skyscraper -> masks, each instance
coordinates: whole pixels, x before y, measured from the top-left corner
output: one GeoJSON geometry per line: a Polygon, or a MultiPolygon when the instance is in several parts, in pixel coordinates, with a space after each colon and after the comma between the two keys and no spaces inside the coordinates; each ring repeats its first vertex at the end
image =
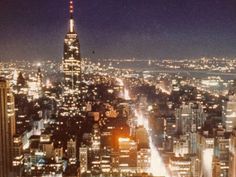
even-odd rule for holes
{"type": "Polygon", "coordinates": [[[225,127],[227,132],[232,132],[235,127],[236,129],[236,95],[231,95],[230,94],[229,99],[223,106],[223,123],[225,127]]]}
{"type": "Polygon", "coordinates": [[[15,133],[15,121],[14,102],[14,98],[10,88],[9,84],[5,79],[1,78],[0,79],[0,177],[6,177],[11,176],[10,173],[12,169],[12,164],[13,156],[12,151],[13,153],[13,137],[15,133]]]}
{"type": "Polygon", "coordinates": [[[88,167],[88,148],[86,147],[80,147],[79,151],[80,155],[79,153],[80,167],[80,173],[82,174],[86,172],[88,167]]]}
{"type": "Polygon", "coordinates": [[[75,31],[75,23],[73,15],[74,9],[73,2],[74,1],[70,0],[70,15],[69,26],[69,30],[65,37],[64,42],[64,54],[63,63],[64,81],[64,85],[65,89],[73,90],[77,90],[79,87],[80,80],[81,74],[81,65],[80,46],[78,36],[76,32],[75,31]]]}
{"type": "Polygon", "coordinates": [[[63,103],[62,110],[63,108],[62,115],[65,116],[74,117],[74,116],[78,115],[80,109],[78,109],[79,105],[80,96],[81,90],[80,91],[81,75],[81,65],[80,46],[78,36],[78,35],[75,31],[75,23],[73,15],[74,11],[74,7],[73,2],[74,1],[70,0],[69,9],[70,14],[69,25],[69,30],[66,35],[64,41],[64,49],[63,66],[63,70],[64,78],[63,87],[64,91],[63,96],[63,103]]]}

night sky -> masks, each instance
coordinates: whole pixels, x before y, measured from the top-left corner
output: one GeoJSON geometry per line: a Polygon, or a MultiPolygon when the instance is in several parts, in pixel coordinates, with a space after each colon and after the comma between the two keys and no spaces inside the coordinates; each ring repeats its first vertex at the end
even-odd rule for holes
{"type": "MultiPolygon", "coordinates": [[[[132,57],[141,58],[188,58],[207,56],[230,57],[236,56],[236,0],[79,0],[75,0],[75,9],[76,23],[81,45],[81,52],[83,57],[102,58],[111,58],[109,57],[122,58],[132,57]]],[[[26,59],[35,60],[40,58],[61,60],[63,52],[63,40],[68,28],[68,0],[0,0],[0,58],[5,59],[26,59]]]]}

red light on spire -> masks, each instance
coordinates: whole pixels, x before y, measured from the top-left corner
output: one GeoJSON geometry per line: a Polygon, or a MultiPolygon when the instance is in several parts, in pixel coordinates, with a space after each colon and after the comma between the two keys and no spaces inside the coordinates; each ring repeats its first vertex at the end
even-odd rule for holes
{"type": "Polygon", "coordinates": [[[70,9],[68,10],[70,10],[70,14],[73,14],[74,11],[73,2],[74,1],[70,0],[70,7],[69,5],[70,9]]]}
{"type": "Polygon", "coordinates": [[[75,28],[74,25],[74,21],[73,17],[74,9],[73,0],[71,0],[69,1],[69,5],[70,19],[69,23],[70,25],[69,32],[72,33],[73,33],[75,28]]]}

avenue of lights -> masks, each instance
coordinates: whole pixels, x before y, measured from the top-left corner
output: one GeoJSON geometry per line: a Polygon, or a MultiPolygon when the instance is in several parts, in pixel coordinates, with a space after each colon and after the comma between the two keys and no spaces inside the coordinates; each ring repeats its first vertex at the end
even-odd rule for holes
{"type": "Polygon", "coordinates": [[[129,94],[129,90],[125,88],[124,91],[124,99],[126,100],[130,100],[131,99],[129,94]]]}
{"type": "Polygon", "coordinates": [[[151,133],[152,133],[150,128],[149,127],[149,123],[147,119],[147,118],[144,117],[143,113],[137,110],[135,110],[135,116],[137,119],[137,125],[140,126],[144,126],[144,127],[148,133],[149,139],[149,144],[151,152],[151,160],[150,173],[156,176],[162,176],[169,177],[169,175],[165,166],[165,165],[162,160],[158,151],[153,142],[151,133]]]}
{"type": "Polygon", "coordinates": [[[207,148],[209,149],[205,149],[203,152],[203,162],[205,162],[201,165],[203,165],[203,174],[201,175],[208,176],[212,176],[212,167],[213,153],[213,149],[211,148],[207,148]]]}

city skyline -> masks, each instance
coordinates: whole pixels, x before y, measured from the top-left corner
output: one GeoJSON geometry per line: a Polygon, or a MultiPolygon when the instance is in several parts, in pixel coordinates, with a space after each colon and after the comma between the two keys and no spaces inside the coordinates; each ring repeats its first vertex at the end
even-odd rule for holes
{"type": "MultiPolygon", "coordinates": [[[[232,54],[227,46],[233,44],[229,39],[234,35],[234,28],[227,28],[232,26],[233,14],[225,10],[234,9],[232,1],[222,2],[215,0],[204,2],[200,0],[194,3],[193,1],[178,0],[174,3],[168,0],[152,1],[124,0],[118,1],[84,1],[66,0],[66,30],[62,31],[61,14],[55,19],[49,15],[64,11],[64,7],[49,3],[37,2],[29,9],[22,11],[21,7],[32,5],[26,0],[28,4],[18,4],[17,14],[21,11],[27,16],[18,16],[23,20],[21,25],[28,24],[23,28],[15,28],[18,33],[9,30],[4,37],[0,29],[0,38],[5,47],[10,47],[3,40],[14,38],[16,47],[22,40],[22,36],[28,34],[29,43],[23,42],[18,48],[25,55],[30,55],[29,59],[20,60],[16,58],[0,62],[0,177],[139,177],[236,177],[236,59],[226,57],[232,54]],[[170,41],[161,42],[166,45],[158,49],[164,53],[169,50],[168,55],[174,55],[172,59],[167,58],[159,60],[150,58],[157,50],[158,40],[167,37],[170,41]],[[41,43],[43,47],[36,50],[41,55],[58,55],[53,48],[60,46],[60,59],[34,60],[34,47],[41,43]],[[210,53],[216,50],[220,53],[227,53],[222,57],[194,57],[193,52],[198,48],[210,53]],[[40,10],[50,4],[55,5],[46,12],[40,10]],[[177,59],[182,53],[186,56],[191,54],[191,58],[177,59]],[[42,20],[38,11],[46,15],[46,21],[42,20]],[[51,36],[61,40],[56,46],[51,36]],[[97,19],[94,23],[86,23],[88,18],[97,19]],[[63,38],[57,36],[58,31],[62,33],[63,38]],[[155,38],[157,33],[165,36],[155,38]],[[209,5],[215,5],[219,8],[213,8],[209,5]],[[127,54],[136,55],[128,58],[127,54]],[[104,57],[114,55],[111,59],[104,57]],[[162,13],[163,9],[170,14],[162,13]],[[29,29],[19,32],[25,27],[29,29]],[[85,13],[90,12],[89,18],[85,13]],[[40,38],[35,38],[34,33],[40,38]],[[129,9],[133,3],[135,6],[129,9]],[[43,26],[37,26],[46,22],[43,26]],[[95,36],[90,32],[96,32],[95,36]],[[30,18],[32,23],[27,22],[30,18]]],[[[11,51],[4,50],[8,57],[20,55],[10,45],[11,51]]],[[[3,9],[8,11],[9,1],[5,1],[3,9]]],[[[16,24],[18,18],[12,13],[16,24]]],[[[200,55],[202,51],[195,51],[200,55]]],[[[13,22],[6,18],[8,22],[13,22]]]]}
{"type": "MultiPolygon", "coordinates": [[[[95,58],[132,58],[134,57],[143,59],[154,58],[193,58],[206,56],[213,57],[236,57],[234,48],[236,41],[234,37],[236,32],[235,14],[236,4],[233,0],[222,1],[214,0],[205,1],[201,0],[196,2],[192,0],[188,1],[156,1],[152,0],[147,3],[143,0],[101,1],[90,0],[90,1],[75,1],[75,17],[77,22],[76,26],[79,32],[83,57],[95,58]]],[[[23,2],[12,2],[5,0],[0,2],[0,11],[1,23],[0,34],[1,40],[0,45],[1,59],[55,59],[59,61],[62,57],[61,50],[63,47],[60,42],[64,37],[63,34],[67,27],[67,1],[45,1],[35,2],[27,0],[23,2]]]]}

